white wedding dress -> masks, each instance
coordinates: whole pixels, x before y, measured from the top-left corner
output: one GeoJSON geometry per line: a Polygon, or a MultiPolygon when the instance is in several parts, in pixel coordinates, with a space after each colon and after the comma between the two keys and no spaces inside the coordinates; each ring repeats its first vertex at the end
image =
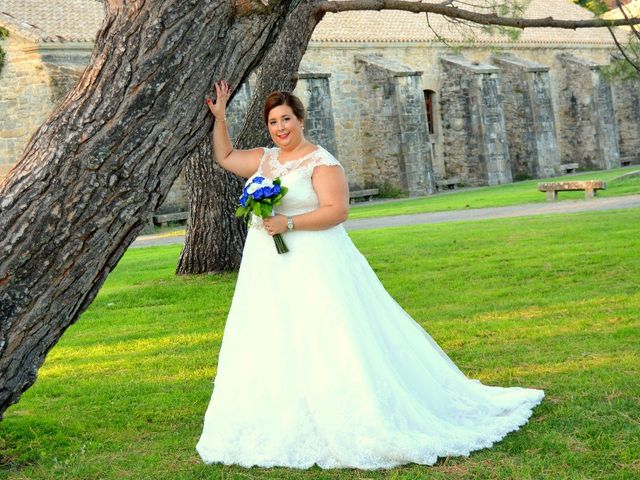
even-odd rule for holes
{"type": "MultiPolygon", "coordinates": [[[[247,239],[233,299],[224,332],[212,397],[205,416],[203,431],[196,448],[204,462],[268,467],[276,466],[374,469],[387,468],[412,462],[433,465],[439,457],[467,455],[472,451],[488,447],[525,423],[545,395],[541,390],[487,386],[465,377],[429,335],[393,300],[341,225],[322,231],[291,231],[282,235],[290,251],[278,255],[272,238],[262,228],[261,220],[254,217],[247,239]]],[[[266,149],[256,175],[280,179],[289,190],[276,212],[291,216],[316,209],[319,204],[310,180],[317,165],[340,165],[330,153],[321,148],[302,158],[280,165],[277,148],[266,149]]]]}

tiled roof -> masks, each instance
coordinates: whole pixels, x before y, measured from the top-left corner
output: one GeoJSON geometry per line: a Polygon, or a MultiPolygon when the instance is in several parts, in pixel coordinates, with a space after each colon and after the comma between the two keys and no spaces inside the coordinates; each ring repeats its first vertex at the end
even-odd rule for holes
{"type": "MultiPolygon", "coordinates": [[[[381,11],[359,11],[336,14],[327,14],[317,27],[312,37],[312,41],[326,42],[330,41],[345,42],[436,42],[438,37],[434,31],[451,43],[467,41],[471,35],[480,43],[512,43],[509,38],[498,34],[492,36],[478,28],[461,30],[440,15],[429,15],[430,28],[424,14],[385,10],[381,11]]],[[[0,25],[39,42],[73,41],[78,42],[93,42],[104,15],[103,4],[95,0],[0,0],[0,25]]],[[[517,43],[566,44],[613,44],[607,29],[585,29],[573,30],[540,28],[524,30],[518,39],[517,43]]],[[[524,17],[532,18],[552,16],[558,19],[591,19],[594,15],[569,0],[531,0],[524,17]]],[[[474,2],[481,3],[493,0],[466,0],[466,4],[474,2]]],[[[443,0],[429,0],[436,3],[443,0]]]]}
{"type": "Polygon", "coordinates": [[[55,42],[59,41],[82,42],[93,42],[104,17],[104,8],[101,2],[94,0],[1,0],[0,5],[0,25],[12,31],[39,42],[55,42]]]}
{"type": "MultiPolygon", "coordinates": [[[[471,35],[480,43],[510,43],[514,41],[503,35],[490,35],[478,27],[461,29],[440,15],[429,14],[429,25],[426,15],[400,11],[386,10],[382,11],[359,11],[327,14],[317,27],[311,41],[327,42],[433,42],[438,40],[438,35],[453,43],[467,41],[471,35]]],[[[516,43],[565,44],[613,44],[612,39],[606,28],[594,28],[573,30],[544,28],[532,28],[523,30],[516,43]]],[[[581,20],[595,18],[592,13],[568,0],[531,0],[524,13],[524,18],[542,18],[551,16],[556,19],[573,20],[581,20]]],[[[492,0],[466,0],[465,3],[488,4],[492,0]]],[[[439,4],[442,0],[429,0],[439,4]]]]}

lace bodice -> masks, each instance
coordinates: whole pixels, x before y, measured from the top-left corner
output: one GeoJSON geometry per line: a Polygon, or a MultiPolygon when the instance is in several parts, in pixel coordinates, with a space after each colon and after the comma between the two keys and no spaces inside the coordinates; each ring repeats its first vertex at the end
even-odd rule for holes
{"type": "MultiPolygon", "coordinates": [[[[265,148],[257,171],[248,181],[252,180],[254,176],[263,176],[271,179],[280,178],[283,186],[289,189],[287,193],[283,198],[281,204],[275,207],[274,212],[286,215],[295,215],[315,210],[319,205],[318,198],[313,187],[311,179],[315,168],[322,165],[342,167],[336,158],[321,146],[317,149],[297,159],[281,163],[279,160],[280,148],[265,148]]],[[[261,219],[254,216],[252,220],[252,226],[258,228],[262,227],[261,219]]]]}

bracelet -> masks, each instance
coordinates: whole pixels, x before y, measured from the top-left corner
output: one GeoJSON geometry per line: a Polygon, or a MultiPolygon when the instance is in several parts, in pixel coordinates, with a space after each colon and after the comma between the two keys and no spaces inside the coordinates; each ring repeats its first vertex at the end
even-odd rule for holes
{"type": "Polygon", "coordinates": [[[219,121],[223,123],[226,123],[226,116],[224,116],[220,119],[217,117],[215,117],[217,123],[219,121]]]}

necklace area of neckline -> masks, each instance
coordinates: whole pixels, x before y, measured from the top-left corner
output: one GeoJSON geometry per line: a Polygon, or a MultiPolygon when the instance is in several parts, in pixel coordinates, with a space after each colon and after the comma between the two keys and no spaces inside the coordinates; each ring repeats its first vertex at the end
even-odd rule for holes
{"type": "Polygon", "coordinates": [[[280,165],[285,166],[303,160],[315,153],[319,153],[322,149],[322,147],[318,145],[315,149],[308,153],[298,158],[294,159],[287,160],[283,162],[280,161],[280,157],[281,149],[277,146],[277,155],[272,158],[280,165]]]}

